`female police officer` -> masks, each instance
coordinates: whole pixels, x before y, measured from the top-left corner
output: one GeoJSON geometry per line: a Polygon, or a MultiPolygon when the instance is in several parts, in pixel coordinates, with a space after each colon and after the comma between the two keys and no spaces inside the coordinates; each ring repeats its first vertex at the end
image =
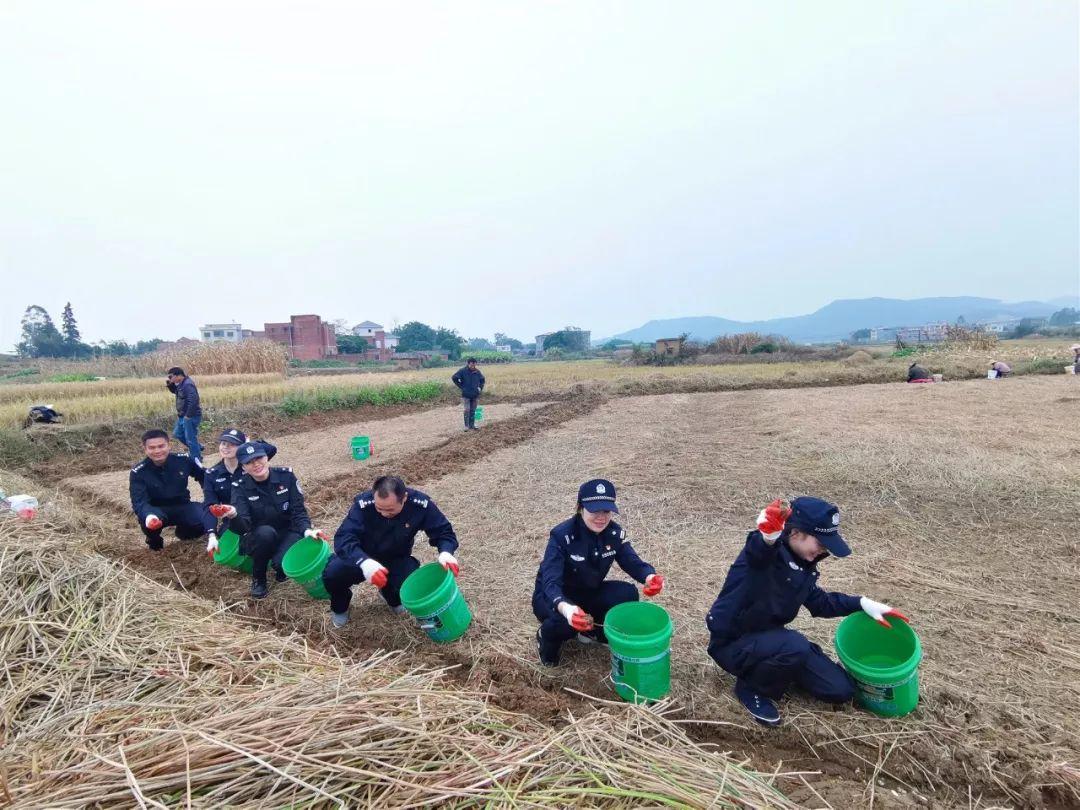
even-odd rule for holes
{"type": "Polygon", "coordinates": [[[758,515],[756,531],[749,532],[745,546],[729,569],[725,583],[705,620],[711,636],[708,653],[726,671],[737,677],[734,693],[753,718],[765,726],[779,725],[781,716],[775,703],[791,685],[798,685],[814,697],[832,703],[844,703],[853,696],[854,684],[846,672],[799,632],[785,627],[804,605],[814,617],[843,617],[861,610],[887,627],[886,615],[908,620],[896,610],[868,598],[821,590],[818,584],[817,564],[830,555],[846,557],[851,551],[839,532],[840,518],[838,507],[815,497],[798,497],[788,506],[777,499],[758,515]]]}
{"type": "Polygon", "coordinates": [[[595,627],[616,604],[638,600],[637,589],[631,583],[604,580],[612,564],[616,562],[632,578],[645,584],[644,594],[651,597],[661,592],[664,583],[663,578],[638,556],[620,526],[611,519],[618,512],[615,487],[609,480],[595,479],[582,484],[578,493],[576,515],[551,529],[546,550],[537,574],[532,602],[534,613],[541,623],[536,636],[538,654],[542,665],[553,666],[559,664],[561,645],[576,634],[583,643],[606,642],[602,629],[595,627]]]}
{"type": "MultiPolygon", "coordinates": [[[[218,536],[228,530],[231,517],[236,514],[232,505],[232,491],[243,475],[243,470],[237,456],[237,449],[248,441],[247,435],[235,428],[226,428],[219,437],[218,451],[222,458],[217,464],[207,470],[202,483],[204,495],[203,502],[212,516],[222,521],[208,536],[207,553],[212,555],[219,549],[218,536]]],[[[267,462],[276,455],[277,449],[274,445],[267,442],[258,442],[267,450],[267,462]]]]}
{"type": "Polygon", "coordinates": [[[232,500],[235,513],[231,521],[232,529],[241,535],[241,550],[252,557],[253,564],[251,596],[257,599],[264,598],[268,593],[266,578],[268,564],[272,562],[279,581],[284,581],[285,576],[281,568],[281,560],[289,548],[302,536],[320,536],[319,532],[313,530],[296,477],[288,467],[269,467],[267,446],[259,442],[246,442],[236,450],[244,472],[233,491],[232,500]]]}

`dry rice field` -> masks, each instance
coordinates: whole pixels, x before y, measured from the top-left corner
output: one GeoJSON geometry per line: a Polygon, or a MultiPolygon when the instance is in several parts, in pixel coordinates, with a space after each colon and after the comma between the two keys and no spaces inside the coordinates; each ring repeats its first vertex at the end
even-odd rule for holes
{"type": "MultiPolygon", "coordinates": [[[[144,551],[139,532],[113,512],[99,514],[106,531],[88,531],[85,545],[173,588],[165,601],[216,605],[219,615],[330,650],[342,661],[356,662],[379,650],[395,650],[418,667],[444,668],[455,684],[494,706],[533,718],[540,728],[572,728],[583,714],[619,723],[639,712],[612,703],[606,650],[569,644],[557,671],[536,664],[529,597],[548,529],[571,513],[578,483],[602,475],[618,485],[622,522],[640,554],[666,575],[667,587],[657,599],[675,619],[672,699],[655,714],[690,735],[675,746],[701,752],[727,752],[763,773],[783,773],[775,782],[796,805],[819,807],[1062,807],[1080,804],[1080,584],[1080,548],[1073,514],[1080,483],[1080,380],[1062,377],[1029,377],[920,386],[891,384],[838,388],[661,394],[563,403],[564,411],[515,412],[474,436],[415,431],[379,469],[401,468],[442,506],[461,538],[462,587],[476,615],[473,629],[455,646],[433,648],[410,623],[390,616],[361,585],[348,629],[331,632],[324,603],[312,602],[292,583],[276,586],[265,603],[249,604],[244,579],[208,565],[199,544],[171,543],[161,556],[144,551]],[[768,731],[752,725],[730,694],[731,679],[707,658],[704,616],[760,507],[773,497],[815,494],[839,503],[853,556],[824,563],[821,586],[884,600],[908,614],[924,645],[920,707],[908,717],[886,721],[849,706],[836,710],[794,695],[783,702],[784,726],[768,731]]],[[[305,474],[328,483],[308,489],[311,512],[332,533],[365,477],[354,473],[333,485],[336,457],[324,457],[305,474]]],[[[487,795],[484,801],[506,806],[653,805],[658,797],[581,793],[547,803],[487,795]]],[[[707,792],[679,794],[674,806],[781,806],[784,800],[748,791],[737,804],[707,792]]],[[[834,621],[801,616],[794,625],[831,653],[834,621]]],[[[387,806],[433,796],[384,784],[387,806]]],[[[630,789],[635,776],[604,771],[599,783],[630,789]]],[[[653,752],[639,762],[662,768],[661,753],[653,752]]],[[[417,557],[431,559],[434,552],[418,538],[417,557]]],[[[66,481],[61,493],[87,491],[66,481]]]]}

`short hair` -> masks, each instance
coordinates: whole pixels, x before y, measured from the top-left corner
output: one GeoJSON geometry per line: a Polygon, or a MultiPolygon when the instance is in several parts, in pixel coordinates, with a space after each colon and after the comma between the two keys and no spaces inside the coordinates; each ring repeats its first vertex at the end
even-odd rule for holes
{"type": "Polygon", "coordinates": [[[404,481],[399,476],[386,475],[378,478],[374,483],[372,489],[375,496],[384,498],[394,495],[399,502],[406,497],[407,491],[404,481]]]}
{"type": "Polygon", "coordinates": [[[469,363],[477,363],[477,359],[474,357],[468,357],[466,361],[467,365],[469,363]]]}
{"type": "Polygon", "coordinates": [[[168,370],[167,375],[183,376],[187,376],[184,370],[180,367],[173,367],[168,370]]]}
{"type": "Polygon", "coordinates": [[[160,438],[166,439],[168,442],[169,436],[165,431],[160,429],[152,429],[145,432],[142,436],[142,444],[145,445],[150,440],[160,438]]]}

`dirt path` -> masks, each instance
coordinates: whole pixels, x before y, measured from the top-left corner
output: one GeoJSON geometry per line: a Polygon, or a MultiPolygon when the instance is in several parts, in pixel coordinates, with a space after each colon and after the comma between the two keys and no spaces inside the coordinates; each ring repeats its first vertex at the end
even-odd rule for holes
{"type": "MultiPolygon", "coordinates": [[[[486,405],[480,431],[464,435],[460,407],[447,407],[408,414],[374,422],[365,421],[323,426],[318,429],[287,435],[273,441],[279,450],[273,464],[292,467],[306,491],[328,480],[358,476],[370,482],[372,475],[369,470],[375,466],[386,467],[424,448],[439,444],[460,436],[465,440],[479,439],[490,428],[505,420],[517,418],[542,407],[543,403],[502,403],[486,405]],[[369,435],[375,453],[368,461],[356,461],[351,458],[350,439],[357,435],[369,435]]],[[[62,488],[104,500],[122,509],[129,509],[128,468],[93,475],[68,478],[59,483],[62,488]]],[[[192,482],[191,489],[193,499],[202,500],[201,490],[192,482]]],[[[218,455],[208,455],[205,460],[208,467],[219,460],[218,455]]]]}

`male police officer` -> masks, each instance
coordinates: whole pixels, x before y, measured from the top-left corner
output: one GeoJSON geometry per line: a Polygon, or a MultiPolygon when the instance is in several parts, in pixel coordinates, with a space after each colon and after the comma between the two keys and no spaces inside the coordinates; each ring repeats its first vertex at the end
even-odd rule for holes
{"type": "MultiPolygon", "coordinates": [[[[238,448],[249,440],[242,431],[235,428],[227,428],[220,434],[218,447],[221,459],[217,464],[207,470],[203,483],[204,503],[212,516],[222,519],[215,531],[211,533],[208,539],[207,552],[212,556],[218,549],[218,535],[223,534],[229,527],[230,515],[236,513],[231,509],[232,491],[244,473],[237,455],[238,448]]],[[[276,455],[277,447],[267,442],[259,442],[267,451],[267,462],[276,455]]]]}
{"type": "Polygon", "coordinates": [[[320,533],[312,528],[297,479],[289,467],[269,467],[267,447],[263,443],[248,441],[236,450],[244,472],[233,491],[231,510],[222,515],[231,518],[231,529],[241,536],[240,550],[251,557],[253,562],[251,596],[257,600],[268,595],[266,576],[268,566],[272,563],[279,583],[287,579],[280,564],[287,550],[302,536],[318,537],[320,533]]]}
{"type": "Polygon", "coordinates": [[[746,544],[729,570],[725,583],[705,620],[711,635],[708,653],[726,671],[736,676],[735,695],[755,720],[770,727],[781,723],[776,701],[795,683],[814,697],[830,703],[844,703],[853,696],[854,686],[849,675],[799,632],[784,627],[804,605],[814,617],[843,617],[862,610],[887,627],[886,616],[908,619],[885,604],[861,597],[819,589],[817,564],[831,554],[843,558],[851,551],[839,532],[840,516],[836,506],[818,498],[798,497],[788,506],[777,499],[758,515],[757,530],[748,534],[746,544]]]}
{"type": "Polygon", "coordinates": [[[465,366],[453,374],[451,380],[460,390],[462,399],[464,415],[464,430],[478,430],[475,424],[475,413],[478,399],[485,385],[485,377],[478,369],[476,358],[469,357],[465,366]]]}
{"type": "Polygon", "coordinates": [[[416,533],[424,531],[430,544],[439,550],[437,561],[456,576],[460,567],[453,553],[459,545],[451,524],[428,495],[418,490],[407,488],[400,477],[384,476],[376,480],[372,488],[358,496],[334,537],[335,555],[328,563],[323,573],[324,584],[331,597],[332,622],[336,628],[347,624],[352,585],[367,580],[378,588],[385,602],[396,614],[406,611],[401,604],[400,589],[405,579],[421,565],[412,554],[416,533]]]}
{"type": "Polygon", "coordinates": [[[626,537],[626,531],[611,518],[618,511],[615,486],[605,479],[593,479],[579,486],[576,515],[552,528],[536,578],[532,603],[534,613],[541,624],[536,636],[538,654],[542,665],[553,666],[559,664],[561,645],[576,635],[582,643],[607,642],[602,630],[594,626],[594,621],[601,624],[610,609],[621,603],[638,600],[637,589],[633,584],[621,581],[604,581],[612,565],[616,563],[636,581],[646,584],[643,593],[650,597],[661,593],[665,579],[640,558],[626,537]]]}
{"type": "Polygon", "coordinates": [[[162,430],[149,430],[142,436],[142,443],[146,458],[132,468],[129,478],[129,489],[132,508],[139,520],[140,527],[146,537],[146,543],[151,550],[163,549],[162,528],[175,525],[177,537],[182,540],[196,539],[213,530],[213,521],[200,503],[191,503],[188,487],[189,478],[193,478],[200,483],[204,481],[205,472],[200,462],[185,453],[170,453],[168,435],[162,430]]]}

